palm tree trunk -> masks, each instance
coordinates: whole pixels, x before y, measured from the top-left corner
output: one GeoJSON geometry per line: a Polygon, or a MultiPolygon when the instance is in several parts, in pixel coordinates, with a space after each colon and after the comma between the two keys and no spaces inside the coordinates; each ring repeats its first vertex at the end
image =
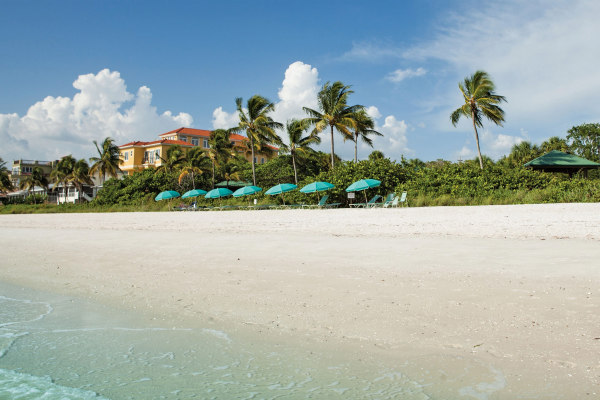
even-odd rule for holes
{"type": "Polygon", "coordinates": [[[333,125],[330,125],[331,131],[331,160],[332,170],[334,167],[334,132],[333,125]]]}
{"type": "Polygon", "coordinates": [[[475,136],[477,148],[479,160],[481,170],[483,170],[484,169],[483,164],[482,157],[480,149],[480,146],[478,134],[475,121],[475,116],[473,110],[472,112],[472,117],[473,125],[475,133],[475,136]]]}
{"type": "Polygon", "coordinates": [[[192,169],[192,173],[191,176],[192,174],[192,179],[193,189],[195,189],[195,181],[194,172],[192,169]]]}
{"type": "Polygon", "coordinates": [[[253,184],[254,185],[256,185],[255,169],[255,165],[254,160],[255,162],[254,143],[253,137],[254,136],[250,135],[251,147],[251,153],[252,161],[251,159],[252,166],[253,184]]]}
{"type": "Polygon", "coordinates": [[[355,157],[355,163],[357,163],[357,149],[358,137],[358,133],[356,133],[355,136],[355,149],[354,153],[355,157]]]}
{"type": "Polygon", "coordinates": [[[216,161],[212,160],[212,187],[214,190],[215,186],[215,162],[216,161]]]}
{"type": "Polygon", "coordinates": [[[294,170],[295,182],[296,186],[298,184],[297,171],[296,167],[295,158],[294,152],[291,153],[292,157],[293,166],[294,170]]]}

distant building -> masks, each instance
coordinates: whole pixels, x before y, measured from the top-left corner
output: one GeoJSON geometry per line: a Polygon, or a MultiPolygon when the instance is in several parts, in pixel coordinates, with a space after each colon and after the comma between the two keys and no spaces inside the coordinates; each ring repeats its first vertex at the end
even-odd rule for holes
{"type": "MultiPolygon", "coordinates": [[[[162,165],[162,160],[168,148],[175,145],[181,146],[184,150],[195,147],[200,147],[204,149],[209,149],[209,140],[211,131],[205,130],[182,127],[159,135],[159,140],[148,142],[138,141],[130,142],[120,146],[119,145],[122,162],[120,168],[125,174],[132,175],[134,171],[137,171],[151,167],[157,167],[162,165]]],[[[230,138],[232,143],[237,152],[243,155],[250,163],[251,155],[246,151],[248,138],[247,137],[231,133],[230,138]]],[[[255,163],[263,163],[277,156],[278,149],[269,145],[271,152],[261,152],[255,153],[255,163]]]]}
{"type": "Polygon", "coordinates": [[[49,179],[52,170],[58,161],[48,161],[28,160],[24,160],[14,160],[13,163],[10,177],[13,185],[16,188],[18,188],[22,179],[27,176],[31,175],[35,167],[40,167],[45,177],[49,179]]]}
{"type": "Polygon", "coordinates": [[[83,185],[81,193],[71,182],[65,190],[62,185],[55,185],[49,177],[53,169],[57,164],[58,160],[53,161],[21,160],[14,160],[10,176],[12,182],[15,190],[7,195],[8,198],[24,198],[32,194],[37,194],[48,195],[48,203],[74,203],[82,201],[90,201],[95,197],[100,186],[100,178],[98,172],[91,177],[94,185],[83,185]],[[48,180],[49,184],[48,189],[40,187],[36,187],[30,190],[20,190],[19,187],[22,179],[32,174],[34,167],[40,167],[44,175],[48,180]]]}

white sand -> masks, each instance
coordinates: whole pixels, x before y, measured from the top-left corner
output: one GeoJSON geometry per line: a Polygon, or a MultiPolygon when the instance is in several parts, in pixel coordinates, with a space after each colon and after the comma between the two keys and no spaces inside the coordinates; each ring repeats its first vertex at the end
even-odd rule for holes
{"type": "MultiPolygon", "coordinates": [[[[435,379],[459,382],[461,374],[474,374],[464,366],[483,365],[497,375],[485,386],[461,393],[467,398],[533,398],[592,398],[600,396],[600,204],[561,204],[553,205],[371,209],[84,214],[0,215],[0,238],[3,244],[0,281],[75,295],[146,312],[157,318],[176,317],[182,323],[215,321],[235,329],[250,329],[271,338],[278,336],[341,347],[390,362],[409,359],[437,365],[435,379]]],[[[429,370],[413,371],[424,376],[429,370]]]]}

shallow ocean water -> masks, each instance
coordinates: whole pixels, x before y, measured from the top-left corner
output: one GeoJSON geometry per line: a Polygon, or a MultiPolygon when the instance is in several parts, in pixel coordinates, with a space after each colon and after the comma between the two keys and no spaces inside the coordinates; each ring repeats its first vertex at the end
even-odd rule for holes
{"type": "Polygon", "coordinates": [[[341,357],[282,344],[252,342],[212,327],[188,329],[161,326],[133,315],[76,299],[47,294],[0,285],[0,399],[277,399],[313,399],[329,398],[352,399],[430,399],[423,386],[397,370],[375,364],[349,362],[341,357]]]}

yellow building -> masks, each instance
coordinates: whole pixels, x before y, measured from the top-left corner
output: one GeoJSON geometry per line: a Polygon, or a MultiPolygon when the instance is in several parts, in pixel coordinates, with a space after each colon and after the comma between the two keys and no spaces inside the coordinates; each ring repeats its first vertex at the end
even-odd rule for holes
{"type": "MultiPolygon", "coordinates": [[[[131,175],[136,171],[152,167],[159,167],[162,163],[162,158],[170,146],[179,145],[185,150],[194,147],[209,148],[209,140],[211,131],[183,127],[160,135],[158,140],[149,142],[135,141],[119,146],[120,150],[121,158],[124,161],[120,167],[125,174],[131,175]]],[[[244,136],[231,133],[230,138],[232,143],[237,152],[243,155],[250,163],[251,159],[251,155],[247,150],[248,139],[244,136]]],[[[270,152],[255,153],[255,163],[263,163],[277,156],[278,148],[269,145],[270,152]]]]}

